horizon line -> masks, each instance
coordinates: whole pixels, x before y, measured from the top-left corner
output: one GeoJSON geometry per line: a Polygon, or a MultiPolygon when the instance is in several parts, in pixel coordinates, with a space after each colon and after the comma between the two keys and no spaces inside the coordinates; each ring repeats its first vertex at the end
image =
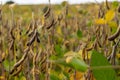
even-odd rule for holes
{"type": "MultiPolygon", "coordinates": [[[[45,4],[49,4],[48,2],[38,3],[19,3],[15,1],[12,1],[16,4],[21,5],[36,5],[45,4]]],[[[95,0],[93,3],[93,1],[83,2],[72,3],[68,1],[66,1],[70,4],[74,4],[72,5],[77,4],[83,4],[96,3],[102,3],[106,1],[103,1],[99,2],[95,0]]],[[[54,5],[56,4],[60,4],[65,1],[61,1],[63,2],[53,2],[55,3],[51,2],[52,3],[49,3],[54,5]]],[[[2,6],[3,5],[7,3],[6,2],[1,1],[2,6]]],[[[110,2],[114,2],[112,1],[107,1],[110,2]]],[[[118,0],[118,2],[119,2],[119,1],[118,0]]]]}

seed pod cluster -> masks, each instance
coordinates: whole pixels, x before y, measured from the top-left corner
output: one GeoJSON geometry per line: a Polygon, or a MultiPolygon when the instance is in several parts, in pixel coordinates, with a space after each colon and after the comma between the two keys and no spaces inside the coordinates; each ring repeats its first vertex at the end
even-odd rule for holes
{"type": "Polygon", "coordinates": [[[13,40],[15,40],[15,38],[13,34],[13,32],[14,28],[13,27],[10,31],[10,34],[13,40]]]}
{"type": "Polygon", "coordinates": [[[36,34],[36,30],[32,33],[34,33],[31,39],[28,41],[27,46],[30,46],[35,40],[36,34]]]}
{"type": "Polygon", "coordinates": [[[40,36],[39,38],[40,34],[40,32],[39,34],[37,27],[38,29],[38,23],[37,22],[39,21],[35,20],[29,25],[29,27],[26,33],[30,39],[29,40],[27,43],[27,46],[31,46],[32,44],[35,40],[39,43],[40,43],[40,36]]]}
{"type": "Polygon", "coordinates": [[[120,35],[120,24],[116,32],[112,35],[107,38],[109,39],[107,40],[112,41],[120,35]]]}
{"type": "Polygon", "coordinates": [[[47,29],[50,29],[52,27],[54,23],[54,18],[49,25],[48,24],[47,29]]]}
{"type": "Polygon", "coordinates": [[[40,70],[42,73],[46,73],[46,69],[47,59],[47,53],[43,52],[41,52],[40,57],[41,55],[40,61],[40,65],[42,65],[40,69],[40,70]]]}
{"type": "Polygon", "coordinates": [[[13,27],[10,31],[11,41],[10,46],[9,50],[10,48],[10,50],[14,48],[14,44],[15,38],[13,34],[13,32],[14,28],[13,27]]]}
{"type": "Polygon", "coordinates": [[[25,60],[30,49],[29,47],[25,49],[24,54],[20,60],[18,62],[14,64],[13,69],[8,73],[12,74],[16,71],[19,66],[22,65],[22,64],[25,60]]]}
{"type": "Polygon", "coordinates": [[[51,8],[48,6],[46,6],[43,10],[44,15],[43,13],[45,22],[44,26],[46,26],[46,29],[49,29],[57,23],[57,19],[56,22],[52,16],[51,12],[51,8]],[[47,20],[48,18],[52,19],[48,21],[50,22],[48,25],[47,20]]]}
{"type": "Polygon", "coordinates": [[[51,10],[50,7],[46,6],[43,10],[44,15],[43,13],[45,19],[47,19],[50,15],[51,10]]]}
{"type": "Polygon", "coordinates": [[[40,39],[39,36],[40,34],[36,30],[35,31],[31,32],[31,34],[29,34],[29,37],[31,37],[32,36],[32,38],[27,42],[27,46],[31,46],[34,41],[37,40],[38,43],[40,43],[40,39]],[[33,35],[33,36],[32,35],[33,35]]]}
{"type": "Polygon", "coordinates": [[[22,65],[18,66],[20,67],[17,67],[16,72],[15,70],[13,74],[12,72],[12,76],[17,76],[22,70],[22,65]]]}
{"type": "Polygon", "coordinates": [[[32,29],[33,22],[31,21],[26,32],[26,34],[29,34],[30,29],[32,29]]]}

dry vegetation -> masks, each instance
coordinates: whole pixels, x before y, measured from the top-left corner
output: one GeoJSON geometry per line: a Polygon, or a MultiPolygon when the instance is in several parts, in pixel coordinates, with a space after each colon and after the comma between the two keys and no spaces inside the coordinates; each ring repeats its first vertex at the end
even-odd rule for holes
{"type": "Polygon", "coordinates": [[[59,5],[50,5],[52,4],[44,5],[26,5],[28,6],[22,5],[6,5],[0,6],[0,80],[119,80],[120,66],[119,67],[120,62],[119,58],[120,58],[120,29],[119,22],[120,14],[119,3],[116,1],[111,3],[105,2],[101,4],[97,3],[74,5],[69,5],[66,1],[59,5]]]}

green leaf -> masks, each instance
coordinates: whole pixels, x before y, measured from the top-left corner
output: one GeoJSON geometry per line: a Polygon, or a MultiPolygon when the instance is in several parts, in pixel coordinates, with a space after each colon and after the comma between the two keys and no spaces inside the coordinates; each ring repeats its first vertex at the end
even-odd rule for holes
{"type": "Polygon", "coordinates": [[[60,80],[57,75],[53,74],[50,74],[50,80],[60,80]]]}
{"type": "Polygon", "coordinates": [[[78,30],[77,33],[77,35],[80,39],[83,35],[82,34],[82,31],[78,30]]]}
{"type": "Polygon", "coordinates": [[[119,6],[119,2],[118,1],[114,1],[112,4],[114,8],[117,8],[119,6]]]}
{"type": "Polygon", "coordinates": [[[58,59],[53,61],[56,63],[62,65],[66,67],[69,67],[69,64],[66,63],[65,59],[58,59]]]}
{"type": "Polygon", "coordinates": [[[57,53],[56,56],[58,57],[62,57],[64,52],[60,44],[56,44],[55,47],[55,52],[57,53]]]}
{"type": "Polygon", "coordinates": [[[98,67],[98,69],[94,69],[92,70],[93,74],[96,79],[97,80],[115,80],[116,76],[114,69],[110,68],[106,68],[102,69],[104,68],[100,69],[99,68],[100,66],[104,66],[102,67],[107,66],[113,66],[111,65],[110,64],[106,58],[106,57],[103,56],[102,53],[96,52],[98,51],[94,51],[92,52],[91,63],[91,68],[96,67],[98,67]]]}
{"type": "Polygon", "coordinates": [[[73,58],[68,64],[74,69],[77,69],[75,70],[85,72],[87,69],[88,65],[87,64],[86,65],[84,61],[77,58],[73,58]]]}
{"type": "Polygon", "coordinates": [[[91,27],[93,23],[92,20],[90,20],[87,22],[87,26],[90,27],[91,27]]]}
{"type": "Polygon", "coordinates": [[[6,59],[3,63],[3,65],[6,71],[9,71],[9,66],[13,66],[14,65],[14,61],[10,61],[10,62],[7,60],[6,59]]]}
{"type": "Polygon", "coordinates": [[[111,33],[113,34],[117,31],[117,27],[111,27],[111,33]]]}
{"type": "Polygon", "coordinates": [[[120,76],[118,76],[116,80],[120,80],[120,76]]]}
{"type": "Polygon", "coordinates": [[[60,52],[61,54],[61,46],[59,45],[55,45],[55,52],[59,54],[60,52]]]}
{"type": "Polygon", "coordinates": [[[85,71],[87,70],[88,66],[84,61],[77,57],[79,56],[77,55],[78,53],[71,51],[70,51],[66,53],[65,54],[64,56],[65,58],[57,60],[56,62],[65,66],[66,67],[67,66],[72,68],[78,71],[86,72],[85,71]]]}
{"type": "Polygon", "coordinates": [[[3,63],[4,67],[8,72],[9,70],[9,64],[8,60],[5,60],[3,63]]]}
{"type": "Polygon", "coordinates": [[[114,34],[117,30],[117,23],[113,21],[109,21],[111,22],[108,22],[108,24],[111,29],[111,33],[114,34]]]}
{"type": "Polygon", "coordinates": [[[66,1],[64,1],[60,4],[64,7],[69,3],[66,1]]]}
{"type": "Polygon", "coordinates": [[[70,80],[70,76],[68,72],[63,71],[63,73],[66,78],[66,80],[70,80]]]}
{"type": "Polygon", "coordinates": [[[91,40],[93,41],[97,38],[93,35],[91,40]]]}
{"type": "Polygon", "coordinates": [[[64,60],[57,60],[56,63],[60,64],[66,67],[69,67],[81,72],[85,72],[87,70],[88,66],[87,63],[86,65],[84,61],[74,57],[75,58],[73,58],[68,62],[67,62],[64,60]]]}

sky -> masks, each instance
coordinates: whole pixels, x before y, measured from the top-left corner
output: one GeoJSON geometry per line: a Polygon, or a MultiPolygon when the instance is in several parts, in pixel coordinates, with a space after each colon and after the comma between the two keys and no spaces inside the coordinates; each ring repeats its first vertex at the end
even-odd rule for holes
{"type": "MultiPolygon", "coordinates": [[[[56,3],[60,3],[64,1],[69,1],[70,4],[83,3],[93,2],[97,1],[98,2],[102,2],[106,0],[51,0],[51,3],[55,4],[56,3]]],[[[37,4],[48,3],[49,0],[10,0],[12,1],[13,1],[19,4],[37,4]]],[[[11,1],[9,0],[1,0],[0,1],[2,1],[3,5],[6,1],[11,1]]],[[[116,1],[114,0],[107,0],[110,1],[116,1]]],[[[119,1],[120,1],[120,0],[116,0],[119,1]]]]}

